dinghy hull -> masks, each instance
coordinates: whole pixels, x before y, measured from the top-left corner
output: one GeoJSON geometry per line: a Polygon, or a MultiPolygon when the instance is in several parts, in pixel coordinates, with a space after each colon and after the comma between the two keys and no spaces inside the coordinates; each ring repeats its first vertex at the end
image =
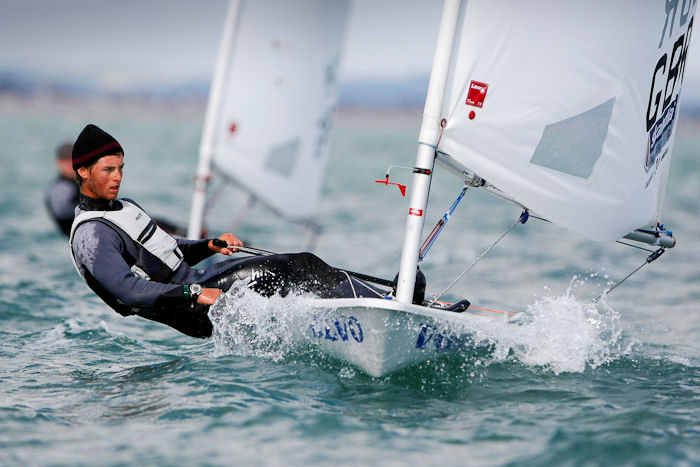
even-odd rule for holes
{"type": "Polygon", "coordinates": [[[310,299],[311,307],[317,311],[310,325],[311,341],[329,354],[347,362],[373,377],[381,377],[406,367],[429,361],[441,355],[458,352],[474,347],[474,341],[469,324],[484,319],[479,315],[468,313],[457,313],[389,300],[370,298],[353,298],[349,299],[310,299]]]}

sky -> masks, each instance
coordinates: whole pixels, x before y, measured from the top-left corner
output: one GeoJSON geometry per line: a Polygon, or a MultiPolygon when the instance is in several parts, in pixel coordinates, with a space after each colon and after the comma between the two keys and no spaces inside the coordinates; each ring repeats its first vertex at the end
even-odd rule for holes
{"type": "MultiPolygon", "coordinates": [[[[77,76],[110,88],[118,89],[141,83],[173,83],[211,79],[228,0],[0,0],[0,69],[18,69],[43,72],[62,77],[77,76]]],[[[340,70],[340,80],[393,79],[408,79],[429,75],[443,2],[436,0],[352,0],[344,54],[340,70]]],[[[691,43],[684,80],[684,95],[700,96],[700,49],[691,43]]]]}
{"type": "MultiPolygon", "coordinates": [[[[0,0],[0,69],[16,68],[67,76],[78,75],[117,87],[141,80],[154,82],[208,79],[213,71],[227,5],[227,0],[120,0],[116,2],[100,0],[0,0]]],[[[386,78],[428,74],[432,61],[442,3],[428,0],[355,0],[351,5],[344,56],[340,71],[341,79],[386,78]]]]}

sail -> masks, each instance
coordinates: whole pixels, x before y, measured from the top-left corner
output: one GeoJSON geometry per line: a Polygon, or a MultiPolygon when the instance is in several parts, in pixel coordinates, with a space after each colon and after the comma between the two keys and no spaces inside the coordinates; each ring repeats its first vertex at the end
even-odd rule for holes
{"type": "Polygon", "coordinates": [[[492,184],[509,197],[556,224],[594,240],[613,241],[638,228],[655,225],[662,206],[678,117],[679,97],[695,9],[696,0],[654,1],[622,0],[611,2],[604,0],[468,0],[460,7],[442,113],[446,123],[439,145],[439,151],[492,184]]]}
{"type": "Polygon", "coordinates": [[[227,28],[221,48],[200,151],[200,159],[211,160],[216,172],[222,174],[279,214],[293,221],[304,221],[313,217],[317,212],[327,157],[327,144],[332,115],[336,104],[336,72],[340,61],[349,4],[347,0],[239,0],[231,3],[227,28]]]}

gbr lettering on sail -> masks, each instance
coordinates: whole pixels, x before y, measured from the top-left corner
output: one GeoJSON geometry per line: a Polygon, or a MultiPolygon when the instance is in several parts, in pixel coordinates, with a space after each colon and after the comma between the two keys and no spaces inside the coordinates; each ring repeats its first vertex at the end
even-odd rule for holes
{"type": "Polygon", "coordinates": [[[664,25],[658,47],[662,54],[656,63],[651,78],[648,104],[646,115],[646,129],[648,133],[648,140],[644,171],[648,172],[659,164],[664,157],[665,152],[662,152],[670,138],[677,112],[678,97],[685,67],[687,53],[693,27],[693,18],[691,14],[697,0],[666,0],[665,5],[666,12],[664,25]]]}

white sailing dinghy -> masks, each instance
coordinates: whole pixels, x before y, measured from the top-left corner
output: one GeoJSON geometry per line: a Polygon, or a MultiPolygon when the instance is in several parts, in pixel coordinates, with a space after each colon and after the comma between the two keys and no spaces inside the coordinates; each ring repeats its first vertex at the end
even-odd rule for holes
{"type": "Polygon", "coordinates": [[[312,340],[329,352],[373,376],[380,376],[469,344],[468,322],[481,319],[470,312],[456,313],[411,303],[434,161],[463,179],[466,186],[488,190],[555,224],[594,241],[610,242],[625,237],[660,247],[648,260],[676,242],[669,232],[657,227],[668,176],[678,114],[679,98],[696,2],[575,0],[445,0],[443,12],[418,145],[396,295],[384,298],[312,299],[318,317],[311,329],[312,340]]]}
{"type": "MultiPolygon", "coordinates": [[[[213,172],[224,177],[225,182],[240,188],[249,194],[249,202],[258,201],[283,218],[316,229],[318,223],[313,220],[317,214],[327,158],[327,142],[336,101],[336,71],[340,61],[349,8],[349,0],[294,0],[230,0],[207,108],[199,152],[199,160],[188,230],[188,238],[200,238],[208,201],[210,205],[215,195],[207,190],[213,172]]],[[[240,206],[218,216],[238,217],[228,213],[242,211],[240,206]]]]}

